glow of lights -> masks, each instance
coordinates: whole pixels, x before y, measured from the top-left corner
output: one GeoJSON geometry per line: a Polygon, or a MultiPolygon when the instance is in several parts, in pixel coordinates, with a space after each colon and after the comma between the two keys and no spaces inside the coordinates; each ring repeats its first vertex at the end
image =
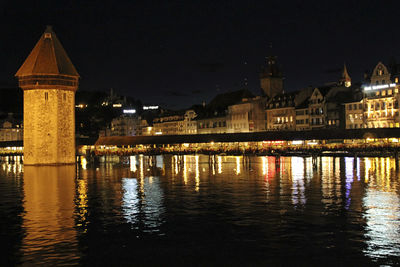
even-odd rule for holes
{"type": "Polygon", "coordinates": [[[238,155],[236,158],[236,175],[239,175],[241,171],[240,166],[240,158],[238,155]]]}
{"type": "Polygon", "coordinates": [[[198,193],[199,189],[199,185],[200,181],[199,176],[200,176],[199,165],[199,157],[197,154],[195,157],[195,177],[196,185],[195,189],[198,193]]]}
{"type": "Polygon", "coordinates": [[[141,154],[139,159],[140,173],[140,178],[143,179],[144,177],[144,164],[143,155],[141,154]]]}
{"type": "MultiPolygon", "coordinates": [[[[177,155],[174,155],[173,157],[174,161],[175,165],[174,163],[175,169],[174,167],[175,171],[175,174],[178,174],[178,159],[177,155]]],[[[186,163],[185,165],[186,160],[186,156],[184,156],[184,169],[185,167],[186,163]]]]}
{"type": "Polygon", "coordinates": [[[267,159],[266,157],[262,157],[262,174],[265,175],[267,174],[267,170],[268,168],[267,163],[267,159]]]}
{"type": "Polygon", "coordinates": [[[123,195],[122,202],[122,207],[125,219],[126,219],[128,223],[132,223],[136,222],[139,211],[138,204],[139,206],[139,199],[137,189],[138,191],[138,186],[137,179],[129,178],[122,178],[123,195]]]}
{"type": "Polygon", "coordinates": [[[183,173],[184,183],[186,186],[187,182],[187,159],[186,157],[188,156],[184,155],[184,161],[183,165],[184,163],[183,169],[183,173]]]}
{"type": "Polygon", "coordinates": [[[137,171],[136,162],[136,156],[130,156],[130,169],[132,172],[136,172],[137,171]]]}
{"type": "Polygon", "coordinates": [[[292,140],[292,145],[301,145],[305,142],[304,141],[300,140],[294,140],[293,142],[292,140]]]}
{"type": "Polygon", "coordinates": [[[79,104],[74,106],[77,108],[81,108],[82,109],[87,107],[87,105],[85,104],[79,104]]]}
{"type": "Polygon", "coordinates": [[[159,108],[159,106],[143,106],[143,110],[155,110],[159,108]]]}
{"type": "Polygon", "coordinates": [[[390,84],[377,85],[371,86],[365,86],[364,89],[366,91],[375,90],[389,88],[395,87],[397,85],[394,83],[392,83],[390,84]]]}
{"type": "Polygon", "coordinates": [[[373,188],[369,188],[366,193],[366,195],[363,200],[363,205],[365,209],[364,216],[366,220],[366,234],[365,232],[367,248],[363,252],[368,256],[373,258],[390,257],[395,257],[399,255],[400,251],[400,235],[398,229],[399,229],[400,213],[400,202],[399,198],[395,192],[389,192],[379,191],[373,188]]]}
{"type": "Polygon", "coordinates": [[[155,132],[155,135],[162,135],[162,132],[160,130],[159,132],[155,132]]]}
{"type": "Polygon", "coordinates": [[[82,156],[81,159],[81,163],[82,169],[86,170],[87,168],[87,162],[86,158],[82,156]]]}
{"type": "Polygon", "coordinates": [[[319,142],[310,141],[306,143],[309,145],[317,145],[318,143],[319,142]]]}
{"type": "Polygon", "coordinates": [[[120,103],[116,104],[111,105],[115,108],[123,107],[122,106],[122,104],[118,104],[120,103]]]}
{"type": "Polygon", "coordinates": [[[136,112],[136,110],[134,109],[124,109],[123,112],[125,114],[135,114],[136,112]]]}
{"type": "Polygon", "coordinates": [[[189,144],[188,143],[184,143],[183,146],[185,147],[189,147],[189,144]]]}
{"type": "Polygon", "coordinates": [[[365,183],[368,183],[369,177],[369,171],[371,167],[371,160],[370,158],[366,158],[365,161],[365,183]]]}
{"type": "Polygon", "coordinates": [[[218,173],[221,174],[222,172],[222,157],[221,156],[217,156],[218,168],[218,173]]]}
{"type": "Polygon", "coordinates": [[[292,168],[291,166],[293,184],[292,187],[292,203],[296,206],[300,204],[303,205],[306,203],[305,193],[304,178],[304,159],[301,157],[292,157],[291,160],[292,168]]]}

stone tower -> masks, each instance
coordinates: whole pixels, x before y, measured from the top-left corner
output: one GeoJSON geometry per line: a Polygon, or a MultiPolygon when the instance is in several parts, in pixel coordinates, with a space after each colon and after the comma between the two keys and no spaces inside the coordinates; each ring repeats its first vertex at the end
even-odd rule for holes
{"type": "Polygon", "coordinates": [[[78,83],[79,75],[52,29],[49,25],[25,61],[16,74],[20,86],[24,92],[24,164],[29,165],[44,165],[75,164],[75,93],[78,87],[78,83]]]}
{"type": "Polygon", "coordinates": [[[283,92],[283,77],[281,72],[278,67],[278,65],[276,61],[276,57],[272,56],[268,56],[270,57],[267,57],[267,64],[262,70],[260,74],[260,79],[261,87],[263,91],[267,96],[271,98],[278,94],[283,92]]]}

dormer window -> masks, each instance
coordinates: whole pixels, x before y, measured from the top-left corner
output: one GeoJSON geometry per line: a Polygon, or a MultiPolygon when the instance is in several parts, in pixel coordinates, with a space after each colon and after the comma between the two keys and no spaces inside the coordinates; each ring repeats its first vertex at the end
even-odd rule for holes
{"type": "Polygon", "coordinates": [[[45,39],[51,39],[51,33],[45,33],[44,36],[45,39]]]}

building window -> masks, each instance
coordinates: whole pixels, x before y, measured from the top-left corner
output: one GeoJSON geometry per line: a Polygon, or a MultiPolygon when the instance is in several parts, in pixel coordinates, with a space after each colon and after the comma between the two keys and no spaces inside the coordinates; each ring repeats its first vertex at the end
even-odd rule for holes
{"type": "Polygon", "coordinates": [[[66,93],[63,93],[63,100],[66,101],[66,93]]]}
{"type": "Polygon", "coordinates": [[[48,92],[45,92],[45,101],[48,101],[48,92]]]}

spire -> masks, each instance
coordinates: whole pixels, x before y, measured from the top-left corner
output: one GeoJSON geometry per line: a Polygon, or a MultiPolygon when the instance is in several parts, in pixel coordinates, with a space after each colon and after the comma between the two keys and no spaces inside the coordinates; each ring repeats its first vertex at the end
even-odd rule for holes
{"type": "Polygon", "coordinates": [[[17,77],[29,76],[34,75],[62,75],[76,77],[80,77],[61,44],[57,37],[53,31],[51,26],[47,26],[45,31],[23,64],[19,69],[16,74],[17,77]]]}
{"type": "Polygon", "coordinates": [[[341,80],[340,80],[342,84],[344,84],[345,87],[350,87],[351,85],[351,79],[348,73],[347,68],[345,62],[344,64],[341,80]]]}

